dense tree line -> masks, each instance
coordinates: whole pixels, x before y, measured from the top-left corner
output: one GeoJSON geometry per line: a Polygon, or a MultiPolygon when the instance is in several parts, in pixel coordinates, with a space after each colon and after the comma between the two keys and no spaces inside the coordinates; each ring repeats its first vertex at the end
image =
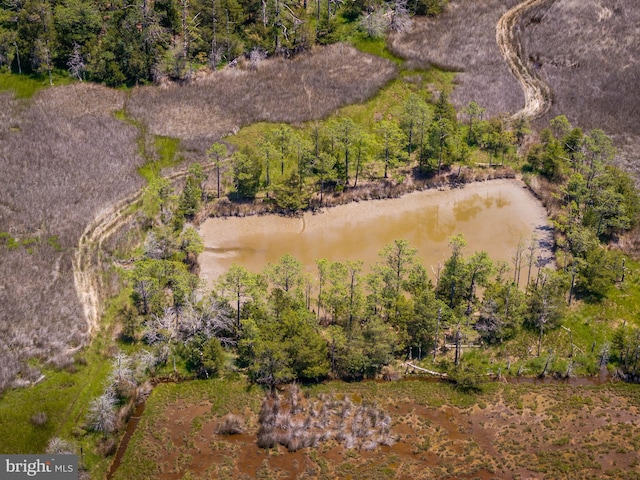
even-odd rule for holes
{"type": "MultiPolygon", "coordinates": [[[[634,226],[640,202],[629,176],[608,164],[613,152],[609,139],[599,129],[583,134],[561,117],[555,118],[527,154],[528,168],[554,179],[559,210],[553,216],[557,229],[558,271],[545,269],[536,237],[521,243],[513,251],[512,264],[492,261],[484,251],[467,254],[463,236],[450,237],[451,256],[435,269],[433,281],[412,247],[403,239],[383,247],[378,264],[366,266],[357,261],[335,262],[319,259],[314,272],[306,271],[299,261],[287,254],[257,275],[236,264],[220,277],[213,291],[205,292],[194,270],[204,243],[188,223],[203,203],[220,196],[218,177],[230,173],[234,195],[247,198],[262,188],[280,202],[284,191],[288,202],[300,202],[313,182],[340,188],[354,185],[369,162],[376,162],[381,175],[388,164],[430,150],[425,167],[435,172],[450,160],[451,152],[438,134],[441,123],[448,122],[467,146],[493,136],[497,130],[470,105],[466,125],[459,124],[444,94],[434,106],[413,98],[405,107],[406,116],[394,124],[392,118],[378,123],[374,133],[365,132],[348,118],[338,118],[324,129],[316,128],[307,139],[283,125],[261,140],[258,152],[238,151],[229,157],[223,144],[216,144],[207,152],[213,164],[214,191],[204,191],[205,175],[200,164],[193,164],[180,195],[176,195],[167,181],[159,179],[149,185],[149,197],[159,212],[130,274],[134,309],[123,312],[122,339],[149,345],[164,363],[171,358],[203,378],[215,374],[221,367],[225,347],[235,349],[238,367],[245,369],[255,382],[270,386],[294,380],[313,381],[331,376],[351,380],[375,375],[396,358],[438,358],[445,347],[453,350],[453,365],[460,364],[462,344],[471,341],[488,345],[505,343],[526,328],[536,336],[535,355],[542,356],[545,334],[561,325],[566,310],[575,296],[603,297],[612,286],[625,278],[621,255],[604,247],[609,239],[634,226]],[[314,158],[325,159],[327,169],[315,171],[323,177],[309,181],[314,158]],[[428,131],[423,133],[419,118],[429,118],[428,131]],[[377,150],[363,147],[364,138],[377,144],[377,150]]],[[[620,352],[635,337],[619,334],[620,352]]]]}
{"type": "Polygon", "coordinates": [[[505,342],[525,327],[539,333],[538,354],[545,333],[559,326],[567,300],[567,276],[538,268],[523,291],[517,287],[508,265],[494,262],[482,251],[467,256],[463,236],[450,238],[451,255],[440,268],[434,285],[413,248],[404,240],[397,240],[381,249],[379,262],[367,268],[358,261],[334,262],[318,259],[315,272],[309,273],[298,260],[287,254],[257,275],[236,264],[219,278],[213,292],[204,292],[199,282],[189,282],[171,260],[152,260],[147,252],[136,264],[132,277],[136,309],[125,322],[127,339],[152,346],[164,360],[177,357],[191,370],[203,377],[216,374],[223,356],[221,345],[235,350],[239,367],[244,368],[255,382],[270,386],[295,380],[316,381],[330,376],[350,380],[374,376],[397,358],[439,358],[446,344],[455,345],[454,365],[460,363],[462,343],[477,339],[488,344],[505,342]]]}
{"type": "Polygon", "coordinates": [[[341,116],[302,128],[293,128],[287,125],[267,126],[253,141],[227,155],[227,147],[219,142],[212,145],[206,159],[216,167],[216,196],[227,194],[233,200],[261,198],[274,205],[277,210],[287,212],[302,210],[312,205],[323,205],[325,196],[362,185],[363,181],[402,182],[408,173],[418,178],[435,177],[449,170],[452,164],[469,164],[473,150],[483,151],[489,165],[504,165],[505,160],[513,159],[527,129],[526,123],[502,117],[488,120],[483,117],[483,109],[474,103],[458,115],[446,92],[440,92],[434,95],[414,92],[408,95],[403,103],[385,116],[368,125],[355,122],[350,116],[341,116]]]}
{"type": "Polygon", "coordinates": [[[553,182],[556,190],[554,194],[561,202],[561,209],[553,217],[557,231],[558,257],[560,265],[571,275],[570,299],[576,292],[596,297],[604,297],[610,284],[623,276],[624,264],[622,253],[602,247],[636,225],[640,211],[640,201],[632,178],[625,172],[610,164],[616,154],[611,140],[602,130],[596,129],[585,133],[580,128],[572,126],[566,117],[560,116],[550,120],[550,126],[541,132],[540,141],[529,152],[527,158],[530,167],[553,182]]]}
{"type": "Polygon", "coordinates": [[[447,0],[417,0],[413,2],[390,0],[343,2],[320,0],[314,2],[282,0],[264,0],[260,2],[244,0],[146,0],[103,2],[80,0],[11,0],[0,5],[0,64],[17,73],[36,73],[52,75],[54,69],[68,70],[77,79],[89,79],[115,86],[148,82],[167,77],[178,79],[189,78],[195,70],[203,66],[213,68],[245,55],[252,64],[267,55],[276,54],[287,55],[310,48],[313,44],[333,42],[340,39],[341,25],[346,22],[355,28],[361,23],[365,35],[377,36],[392,28],[398,29],[408,21],[410,14],[433,15],[443,10],[447,0]]]}

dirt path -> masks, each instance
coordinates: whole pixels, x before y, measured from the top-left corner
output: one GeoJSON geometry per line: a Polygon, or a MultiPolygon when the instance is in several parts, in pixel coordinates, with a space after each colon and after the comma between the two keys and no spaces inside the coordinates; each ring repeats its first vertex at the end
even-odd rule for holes
{"type": "Polygon", "coordinates": [[[88,332],[91,337],[98,331],[101,312],[100,279],[100,269],[98,265],[98,259],[101,254],[103,242],[112,234],[128,222],[130,216],[126,214],[126,210],[143,196],[142,190],[108,207],[101,212],[97,216],[85,229],[80,238],[73,262],[74,282],[77,294],[83,309],[88,326],[88,332]]]}
{"type": "MultiPolygon", "coordinates": [[[[131,207],[140,201],[145,193],[145,188],[107,207],[96,216],[92,222],[87,225],[80,238],[73,262],[74,283],[78,297],[83,309],[88,326],[88,332],[91,337],[99,330],[99,323],[102,312],[101,295],[102,271],[99,260],[102,253],[102,245],[108,238],[129,222],[137,210],[131,207]]],[[[188,169],[184,168],[164,177],[173,182],[188,176],[188,169]]],[[[213,170],[213,165],[205,166],[204,171],[213,170]]]]}
{"type": "Polygon", "coordinates": [[[517,30],[518,23],[526,12],[531,9],[547,3],[552,3],[556,0],[526,0],[507,11],[499,20],[496,29],[496,41],[503,57],[513,74],[522,86],[525,97],[525,106],[512,117],[526,117],[532,119],[539,117],[548,111],[551,105],[551,89],[536,73],[527,62],[517,30]]]}

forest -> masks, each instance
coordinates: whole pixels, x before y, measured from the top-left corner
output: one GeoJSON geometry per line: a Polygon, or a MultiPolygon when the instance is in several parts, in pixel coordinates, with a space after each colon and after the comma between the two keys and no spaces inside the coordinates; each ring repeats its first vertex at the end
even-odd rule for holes
{"type": "MultiPolygon", "coordinates": [[[[541,134],[541,141],[530,148],[523,168],[541,185],[540,193],[548,202],[555,228],[557,270],[544,267],[536,238],[521,241],[513,254],[512,264],[492,261],[485,252],[467,252],[465,239],[460,234],[449,238],[450,256],[436,271],[434,280],[406,240],[399,239],[384,247],[375,266],[354,261],[338,262],[316,259],[317,272],[310,275],[299,261],[287,254],[261,272],[255,274],[236,264],[218,280],[212,292],[200,292],[196,277],[187,271],[204,247],[193,228],[183,228],[185,220],[196,216],[205,196],[219,197],[219,164],[215,162],[215,152],[224,148],[220,143],[211,147],[213,190],[203,191],[204,174],[200,165],[194,163],[181,194],[170,199],[169,184],[149,186],[160,213],[132,270],[131,283],[135,311],[126,311],[126,339],[162,350],[166,362],[173,345],[182,344],[178,351],[188,368],[199,376],[213,375],[220,367],[221,345],[236,352],[238,367],[246,369],[253,380],[271,387],[294,380],[315,381],[330,377],[354,380],[375,376],[395,358],[438,358],[445,344],[454,349],[453,356],[443,356],[440,365],[444,372],[460,365],[460,343],[479,342],[485,346],[502,345],[526,329],[537,336],[535,357],[541,357],[544,334],[560,328],[567,309],[576,298],[600,303],[611,289],[623,284],[626,270],[623,253],[605,247],[612,239],[635,227],[640,202],[631,177],[609,164],[614,151],[611,141],[600,129],[585,134],[562,117],[555,117],[541,134]]],[[[343,141],[326,142],[341,145],[338,154],[320,151],[317,155],[329,157],[332,173],[322,172],[300,181],[300,149],[293,148],[285,164],[282,149],[264,150],[254,173],[240,172],[236,164],[229,163],[228,197],[255,197],[259,190],[267,201],[269,197],[269,154],[276,160],[273,176],[293,185],[286,198],[300,199],[303,186],[317,185],[310,193],[321,204],[324,188],[341,189],[348,185],[346,176],[351,140],[343,136],[343,141]]],[[[624,326],[616,333],[617,343],[610,358],[621,366],[618,376],[635,375],[637,362],[629,362],[629,352],[638,348],[628,343],[635,335],[624,326]]],[[[602,351],[571,358],[568,370],[557,374],[594,373],[600,366],[602,351]]],[[[480,131],[494,132],[489,122],[472,119],[459,125],[452,119],[470,149],[480,131]]],[[[414,147],[414,157],[421,158],[423,148],[408,143],[408,138],[422,138],[421,134],[402,136],[398,125],[396,137],[405,139],[394,148],[406,155],[414,147]]],[[[388,176],[388,150],[382,140],[378,165],[381,182],[388,176]]],[[[282,187],[273,188],[274,201],[285,213],[308,205],[282,206],[282,187]]],[[[437,177],[437,160],[444,155],[436,148],[431,150],[431,174],[437,177]]],[[[449,178],[454,182],[465,181],[454,169],[449,178]]],[[[249,155],[236,150],[229,162],[249,155]]],[[[419,160],[413,173],[425,176],[419,160]]],[[[355,159],[354,185],[360,166],[355,159]]],[[[428,131],[438,133],[438,121],[428,131]]],[[[400,168],[395,162],[390,171],[397,173],[400,168]]],[[[353,157],[358,158],[358,146],[353,147],[353,157]]]]}
{"type": "Polygon", "coordinates": [[[214,69],[246,56],[253,64],[270,55],[290,56],[310,49],[313,45],[332,43],[358,31],[365,36],[378,39],[389,29],[400,30],[408,24],[411,15],[434,15],[441,12],[447,3],[443,0],[341,2],[329,0],[296,2],[276,0],[257,2],[226,0],[208,2],[183,0],[140,1],[135,3],[67,0],[63,1],[15,1],[3,3],[0,12],[0,65],[17,73],[36,73],[47,76],[52,85],[54,70],[68,70],[71,76],[79,80],[93,80],[113,87],[158,82],[163,79],[188,80],[201,68],[214,69]]]}

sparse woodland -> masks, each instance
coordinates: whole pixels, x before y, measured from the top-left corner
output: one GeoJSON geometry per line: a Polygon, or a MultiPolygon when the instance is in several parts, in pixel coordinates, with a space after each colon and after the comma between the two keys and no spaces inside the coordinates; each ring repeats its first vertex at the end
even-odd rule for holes
{"type": "MultiPolygon", "coordinates": [[[[582,60],[583,51],[552,50],[542,39],[566,13],[563,2],[529,14],[521,26],[525,50],[548,78],[556,97],[550,115],[532,122],[503,113],[519,109],[522,94],[495,47],[495,22],[516,1],[316,2],[143,2],[135,5],[97,4],[75,0],[63,3],[38,2],[6,3],[0,10],[0,75],[28,74],[49,84],[65,70],[78,82],[37,92],[31,99],[0,93],[0,359],[0,390],[33,384],[51,369],[82,370],[87,350],[109,361],[96,395],[76,412],[75,437],[101,457],[113,454],[118,436],[137,403],[149,394],[153,377],[210,379],[235,374],[269,390],[259,415],[258,445],[267,449],[283,444],[290,452],[331,441],[368,451],[394,442],[387,412],[327,396],[317,401],[302,396],[294,384],[282,395],[283,385],[327,380],[398,379],[406,360],[446,376],[462,393],[479,392],[487,376],[530,374],[567,378],[607,369],[615,377],[636,383],[640,377],[640,331],[635,319],[625,317],[637,302],[638,266],[629,254],[636,242],[640,203],[633,176],[619,167],[633,155],[634,99],[617,113],[606,98],[587,104],[566,89],[571,77],[563,69],[597,68],[582,60]],[[318,259],[313,276],[290,254],[258,273],[234,264],[208,291],[198,276],[197,256],[205,247],[194,226],[207,215],[292,214],[348,201],[397,196],[413,189],[462,186],[469,181],[520,175],[546,207],[554,229],[555,269],[545,264],[537,238],[520,242],[510,264],[492,261],[484,252],[467,252],[462,235],[450,237],[450,257],[430,275],[410,244],[401,238],[383,248],[375,265],[318,259]],[[142,192],[113,230],[106,231],[81,267],[92,274],[106,324],[91,344],[78,285],[74,285],[74,255],[83,231],[101,213],[136,192],[142,192]],[[387,33],[389,52],[384,58],[361,51],[381,47],[387,33]],[[605,312],[618,302],[625,306],[610,317],[605,312]],[[601,118],[584,105],[602,105],[601,118]],[[116,90],[92,82],[134,88],[116,90]],[[342,107],[369,102],[361,110],[342,107]],[[626,148],[623,162],[616,146],[626,148]],[[622,111],[626,119],[609,121],[622,111]]],[[[597,22],[622,25],[625,1],[600,8],[597,22]]],[[[220,435],[244,432],[243,421],[229,414],[218,427],[220,435]]],[[[46,412],[30,415],[31,430],[53,427],[46,412]]],[[[72,448],[47,429],[51,452],[72,448]]],[[[563,30],[567,39],[598,34],[594,30],[563,30]]],[[[634,93],[626,74],[618,72],[619,91],[634,93]]],[[[597,55],[612,54],[604,43],[597,55]]]]}

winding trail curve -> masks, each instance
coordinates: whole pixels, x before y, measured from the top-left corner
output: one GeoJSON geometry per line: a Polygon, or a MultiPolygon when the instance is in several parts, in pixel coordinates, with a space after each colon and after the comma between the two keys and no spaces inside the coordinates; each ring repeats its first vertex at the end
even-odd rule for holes
{"type": "Polygon", "coordinates": [[[101,254],[103,242],[112,234],[127,223],[129,217],[125,210],[141,198],[145,190],[141,190],[108,207],[101,212],[87,225],[80,238],[73,262],[74,285],[88,325],[88,335],[93,336],[99,329],[99,322],[101,313],[100,280],[99,268],[97,258],[101,254]]]}
{"type": "Polygon", "coordinates": [[[517,27],[524,14],[531,9],[546,4],[551,4],[556,0],[526,0],[507,11],[499,20],[496,29],[496,41],[503,57],[507,63],[512,73],[522,86],[525,97],[525,104],[523,108],[514,114],[512,118],[523,117],[533,119],[538,118],[549,110],[551,106],[551,89],[531,68],[524,56],[524,51],[517,31],[517,27]]]}
{"type": "MultiPolygon", "coordinates": [[[[146,188],[142,188],[136,192],[102,210],[87,226],[80,237],[73,261],[73,267],[74,283],[78,298],[82,306],[88,327],[89,336],[94,336],[100,328],[100,318],[102,313],[101,294],[101,272],[99,258],[103,251],[102,246],[104,241],[128,223],[136,211],[132,206],[141,201],[146,188]]],[[[188,176],[188,169],[184,168],[165,177],[172,182],[188,176]]],[[[213,169],[213,165],[207,165],[203,167],[205,171],[213,169]]]]}

